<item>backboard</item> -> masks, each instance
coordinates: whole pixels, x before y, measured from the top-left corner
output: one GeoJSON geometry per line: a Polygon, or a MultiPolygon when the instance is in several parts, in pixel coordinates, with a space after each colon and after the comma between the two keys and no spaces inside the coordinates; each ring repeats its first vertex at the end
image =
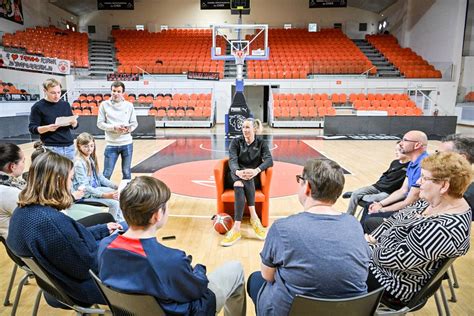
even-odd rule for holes
{"type": "Polygon", "coordinates": [[[234,60],[243,62],[243,60],[266,60],[269,58],[268,35],[268,25],[264,24],[226,24],[222,25],[212,25],[212,39],[211,56],[213,60],[234,60]],[[227,45],[231,46],[230,52],[226,52],[227,45]]]}

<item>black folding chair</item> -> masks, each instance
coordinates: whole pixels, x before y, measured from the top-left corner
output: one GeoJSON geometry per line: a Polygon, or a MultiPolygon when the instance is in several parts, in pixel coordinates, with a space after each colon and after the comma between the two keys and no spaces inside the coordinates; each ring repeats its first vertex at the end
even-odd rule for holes
{"type": "Polygon", "coordinates": [[[12,308],[11,315],[12,316],[16,315],[16,312],[18,307],[21,294],[24,285],[28,284],[28,278],[34,278],[33,274],[23,261],[10,250],[6,243],[5,239],[0,235],[0,241],[4,246],[8,255],[14,263],[8,287],[7,288],[6,294],[3,305],[7,306],[11,305],[10,298],[11,293],[16,275],[17,269],[19,268],[25,271],[25,274],[20,281],[17,288],[17,292],[15,298],[12,308]]]}
{"type": "Polygon", "coordinates": [[[114,316],[165,316],[165,313],[154,297],[149,295],[125,293],[112,288],[106,285],[95,275],[93,271],[89,270],[89,272],[93,279],[96,283],[114,316]]]}
{"type": "Polygon", "coordinates": [[[431,296],[434,296],[439,316],[442,315],[441,304],[437,292],[440,291],[444,307],[447,314],[450,315],[448,305],[442,284],[443,279],[446,273],[456,258],[447,258],[442,260],[438,269],[427,283],[413,297],[408,303],[404,305],[399,302],[392,302],[383,298],[382,301],[383,306],[377,310],[376,315],[405,315],[409,312],[417,311],[423,307],[431,296]]]}
{"type": "Polygon", "coordinates": [[[92,308],[88,306],[82,306],[75,302],[66,292],[49,274],[45,269],[38,264],[35,258],[31,257],[20,257],[30,269],[34,275],[37,283],[40,289],[36,298],[32,315],[37,315],[39,305],[43,291],[56,299],[60,303],[66,307],[75,311],[78,315],[95,314],[99,314],[103,315],[107,312],[103,309],[97,308],[92,308]]]}
{"type": "Polygon", "coordinates": [[[348,316],[369,316],[374,315],[384,290],[382,287],[369,293],[355,297],[339,299],[327,299],[298,295],[294,299],[289,314],[291,316],[304,316],[308,315],[315,316],[321,315],[328,316],[337,316],[341,315],[348,316]]]}

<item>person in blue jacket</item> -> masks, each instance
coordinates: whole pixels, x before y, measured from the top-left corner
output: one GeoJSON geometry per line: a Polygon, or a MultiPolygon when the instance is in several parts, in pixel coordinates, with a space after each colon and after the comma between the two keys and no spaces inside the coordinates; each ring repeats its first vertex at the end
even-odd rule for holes
{"type": "Polygon", "coordinates": [[[169,211],[166,204],[171,194],[169,188],[161,181],[155,178],[147,176],[141,176],[134,179],[125,187],[120,196],[120,204],[129,228],[124,234],[115,234],[101,241],[98,254],[99,262],[99,276],[104,284],[124,292],[151,295],[155,298],[167,315],[215,315],[224,307],[224,314],[236,316],[246,314],[246,297],[244,289],[244,274],[242,266],[239,262],[228,262],[210,274],[206,275],[206,266],[199,264],[191,266],[191,256],[187,256],[183,251],[165,246],[157,241],[157,230],[166,224],[169,211]]]}

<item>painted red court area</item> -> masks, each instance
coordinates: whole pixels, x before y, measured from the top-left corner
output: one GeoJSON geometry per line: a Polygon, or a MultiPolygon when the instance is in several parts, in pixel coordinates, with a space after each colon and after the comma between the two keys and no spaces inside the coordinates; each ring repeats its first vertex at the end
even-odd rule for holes
{"type": "MultiPolygon", "coordinates": [[[[217,160],[203,160],[178,164],[161,169],[153,173],[153,176],[165,182],[170,188],[173,193],[188,196],[204,198],[215,198],[216,194],[214,181],[213,170],[217,160]]],[[[295,179],[295,174],[301,174],[303,167],[301,166],[289,163],[275,161],[274,166],[270,196],[273,197],[279,197],[293,195],[297,193],[298,186],[295,179]]]]}

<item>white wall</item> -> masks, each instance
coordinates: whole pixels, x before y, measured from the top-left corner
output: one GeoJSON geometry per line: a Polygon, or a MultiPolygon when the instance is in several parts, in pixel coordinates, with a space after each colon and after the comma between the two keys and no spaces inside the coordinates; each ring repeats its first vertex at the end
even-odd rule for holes
{"type": "MultiPolygon", "coordinates": [[[[135,28],[136,24],[142,24],[150,30],[160,30],[160,25],[165,24],[171,27],[208,27],[212,24],[237,23],[238,16],[230,15],[229,10],[200,10],[200,1],[194,0],[144,0],[135,2],[135,11],[97,11],[80,17],[80,31],[87,31],[87,25],[95,25],[97,33],[90,38],[103,38],[110,33],[111,25],[119,25],[123,28],[135,28]]],[[[251,14],[243,17],[243,23],[262,23],[282,27],[284,23],[291,23],[295,26],[307,27],[307,23],[314,22],[323,27],[333,27],[333,23],[342,22],[344,29],[349,36],[355,38],[363,38],[365,34],[358,31],[359,23],[368,23],[368,34],[375,31],[378,14],[352,7],[342,8],[308,9],[308,0],[251,0],[251,14]]]]}
{"type": "Polygon", "coordinates": [[[78,24],[78,17],[71,14],[49,3],[49,0],[23,0],[22,3],[23,9],[24,25],[18,24],[2,18],[0,18],[0,32],[10,33],[30,27],[54,25],[61,28],[65,28],[63,23],[66,19],[74,23],[78,24]]]}
{"type": "Polygon", "coordinates": [[[454,64],[458,74],[460,69],[462,52],[462,48],[466,7],[466,0],[438,0],[433,2],[432,0],[409,0],[410,23],[406,33],[409,40],[409,46],[418,53],[428,60],[434,62],[451,62],[454,64]]]}
{"type": "Polygon", "coordinates": [[[0,117],[9,117],[23,115],[27,115],[31,112],[31,108],[36,101],[28,102],[20,102],[17,101],[13,102],[2,102],[0,108],[0,117]]]}
{"type": "Polygon", "coordinates": [[[450,62],[455,64],[458,68],[458,74],[461,60],[461,51],[462,47],[467,0],[400,0],[383,12],[389,22],[389,31],[397,37],[401,46],[411,48],[430,62],[450,62]]]}
{"type": "Polygon", "coordinates": [[[462,69],[462,49],[467,0],[400,0],[383,12],[388,19],[390,32],[398,38],[399,42],[402,47],[409,47],[444,73],[451,67],[453,71],[450,79],[455,83],[454,91],[457,91],[457,87],[462,69]]]}

